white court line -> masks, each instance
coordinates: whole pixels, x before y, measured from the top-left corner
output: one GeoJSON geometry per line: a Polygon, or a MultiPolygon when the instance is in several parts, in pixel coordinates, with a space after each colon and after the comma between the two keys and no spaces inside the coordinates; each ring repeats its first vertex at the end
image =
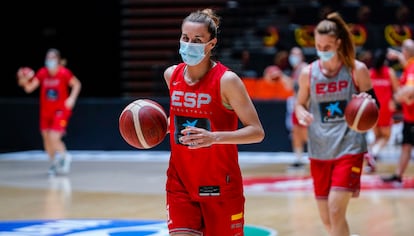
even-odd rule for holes
{"type": "MultiPolygon", "coordinates": [[[[108,161],[131,162],[167,162],[169,158],[169,151],[138,150],[134,151],[90,150],[70,150],[73,160],[78,161],[108,161]]],[[[291,163],[295,160],[293,152],[255,152],[239,151],[239,159],[240,163],[291,163]]],[[[44,151],[40,150],[30,150],[28,151],[20,151],[16,152],[0,153],[0,161],[4,160],[25,161],[44,161],[48,159],[44,151]]],[[[381,162],[388,163],[394,163],[398,160],[400,152],[400,146],[389,146],[382,151],[382,155],[380,157],[381,162]]],[[[306,164],[308,161],[306,152],[303,155],[303,160],[306,164]]]]}
{"type": "MultiPolygon", "coordinates": [[[[70,152],[74,161],[108,161],[131,162],[168,162],[170,152],[166,151],[98,151],[88,150],[84,151],[76,150],[70,151],[70,152]]],[[[294,161],[294,157],[293,153],[287,152],[239,152],[239,159],[240,163],[290,163],[294,161]]],[[[43,150],[31,150],[29,151],[24,151],[4,153],[0,153],[0,161],[46,161],[47,157],[43,150]]],[[[305,157],[303,161],[307,161],[305,157]]]]}

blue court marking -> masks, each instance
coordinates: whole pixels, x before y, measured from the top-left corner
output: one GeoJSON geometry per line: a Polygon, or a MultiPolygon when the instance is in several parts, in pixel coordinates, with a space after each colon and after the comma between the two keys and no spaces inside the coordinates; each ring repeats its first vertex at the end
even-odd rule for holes
{"type": "MultiPolygon", "coordinates": [[[[20,220],[0,221],[0,236],[168,236],[168,230],[165,221],[155,220],[125,220],[103,219],[61,219],[57,220],[20,220]]],[[[245,236],[277,236],[277,231],[268,228],[250,225],[245,225],[245,236]]]]}

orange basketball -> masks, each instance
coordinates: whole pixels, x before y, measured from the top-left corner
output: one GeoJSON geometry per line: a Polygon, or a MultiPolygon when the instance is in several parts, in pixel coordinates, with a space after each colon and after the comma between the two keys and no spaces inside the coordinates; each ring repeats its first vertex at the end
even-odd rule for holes
{"type": "Polygon", "coordinates": [[[358,132],[365,132],[374,127],[378,121],[379,115],[379,111],[377,105],[370,98],[355,97],[351,100],[350,100],[345,109],[345,118],[347,123],[350,128],[358,132]]]}
{"type": "Polygon", "coordinates": [[[119,130],[121,135],[126,142],[132,146],[139,149],[147,149],[152,148],[161,143],[164,139],[167,133],[168,125],[168,118],[164,109],[159,103],[149,99],[139,99],[132,102],[125,107],[121,113],[119,119],[119,130]]]}

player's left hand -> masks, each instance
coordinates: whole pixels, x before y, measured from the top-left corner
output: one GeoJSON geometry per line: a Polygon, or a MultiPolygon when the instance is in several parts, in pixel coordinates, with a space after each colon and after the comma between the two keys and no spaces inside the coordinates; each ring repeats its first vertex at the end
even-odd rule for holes
{"type": "Polygon", "coordinates": [[[369,93],[364,92],[360,92],[362,93],[354,94],[352,96],[353,98],[358,97],[363,98],[367,98],[371,100],[371,102],[377,103],[375,102],[377,101],[373,98],[372,97],[369,93]]]}
{"type": "Polygon", "coordinates": [[[189,149],[196,149],[198,148],[211,146],[214,142],[215,139],[213,133],[204,129],[195,127],[187,127],[180,132],[184,135],[179,140],[182,144],[187,145],[189,149]]]}

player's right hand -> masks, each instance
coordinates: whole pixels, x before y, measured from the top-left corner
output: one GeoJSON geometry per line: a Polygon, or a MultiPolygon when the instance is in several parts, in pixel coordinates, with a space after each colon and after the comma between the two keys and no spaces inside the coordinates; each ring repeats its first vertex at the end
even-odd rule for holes
{"type": "Polygon", "coordinates": [[[18,84],[21,85],[26,83],[31,79],[33,78],[35,73],[34,72],[31,68],[27,67],[20,67],[17,72],[17,76],[18,84]]]}

